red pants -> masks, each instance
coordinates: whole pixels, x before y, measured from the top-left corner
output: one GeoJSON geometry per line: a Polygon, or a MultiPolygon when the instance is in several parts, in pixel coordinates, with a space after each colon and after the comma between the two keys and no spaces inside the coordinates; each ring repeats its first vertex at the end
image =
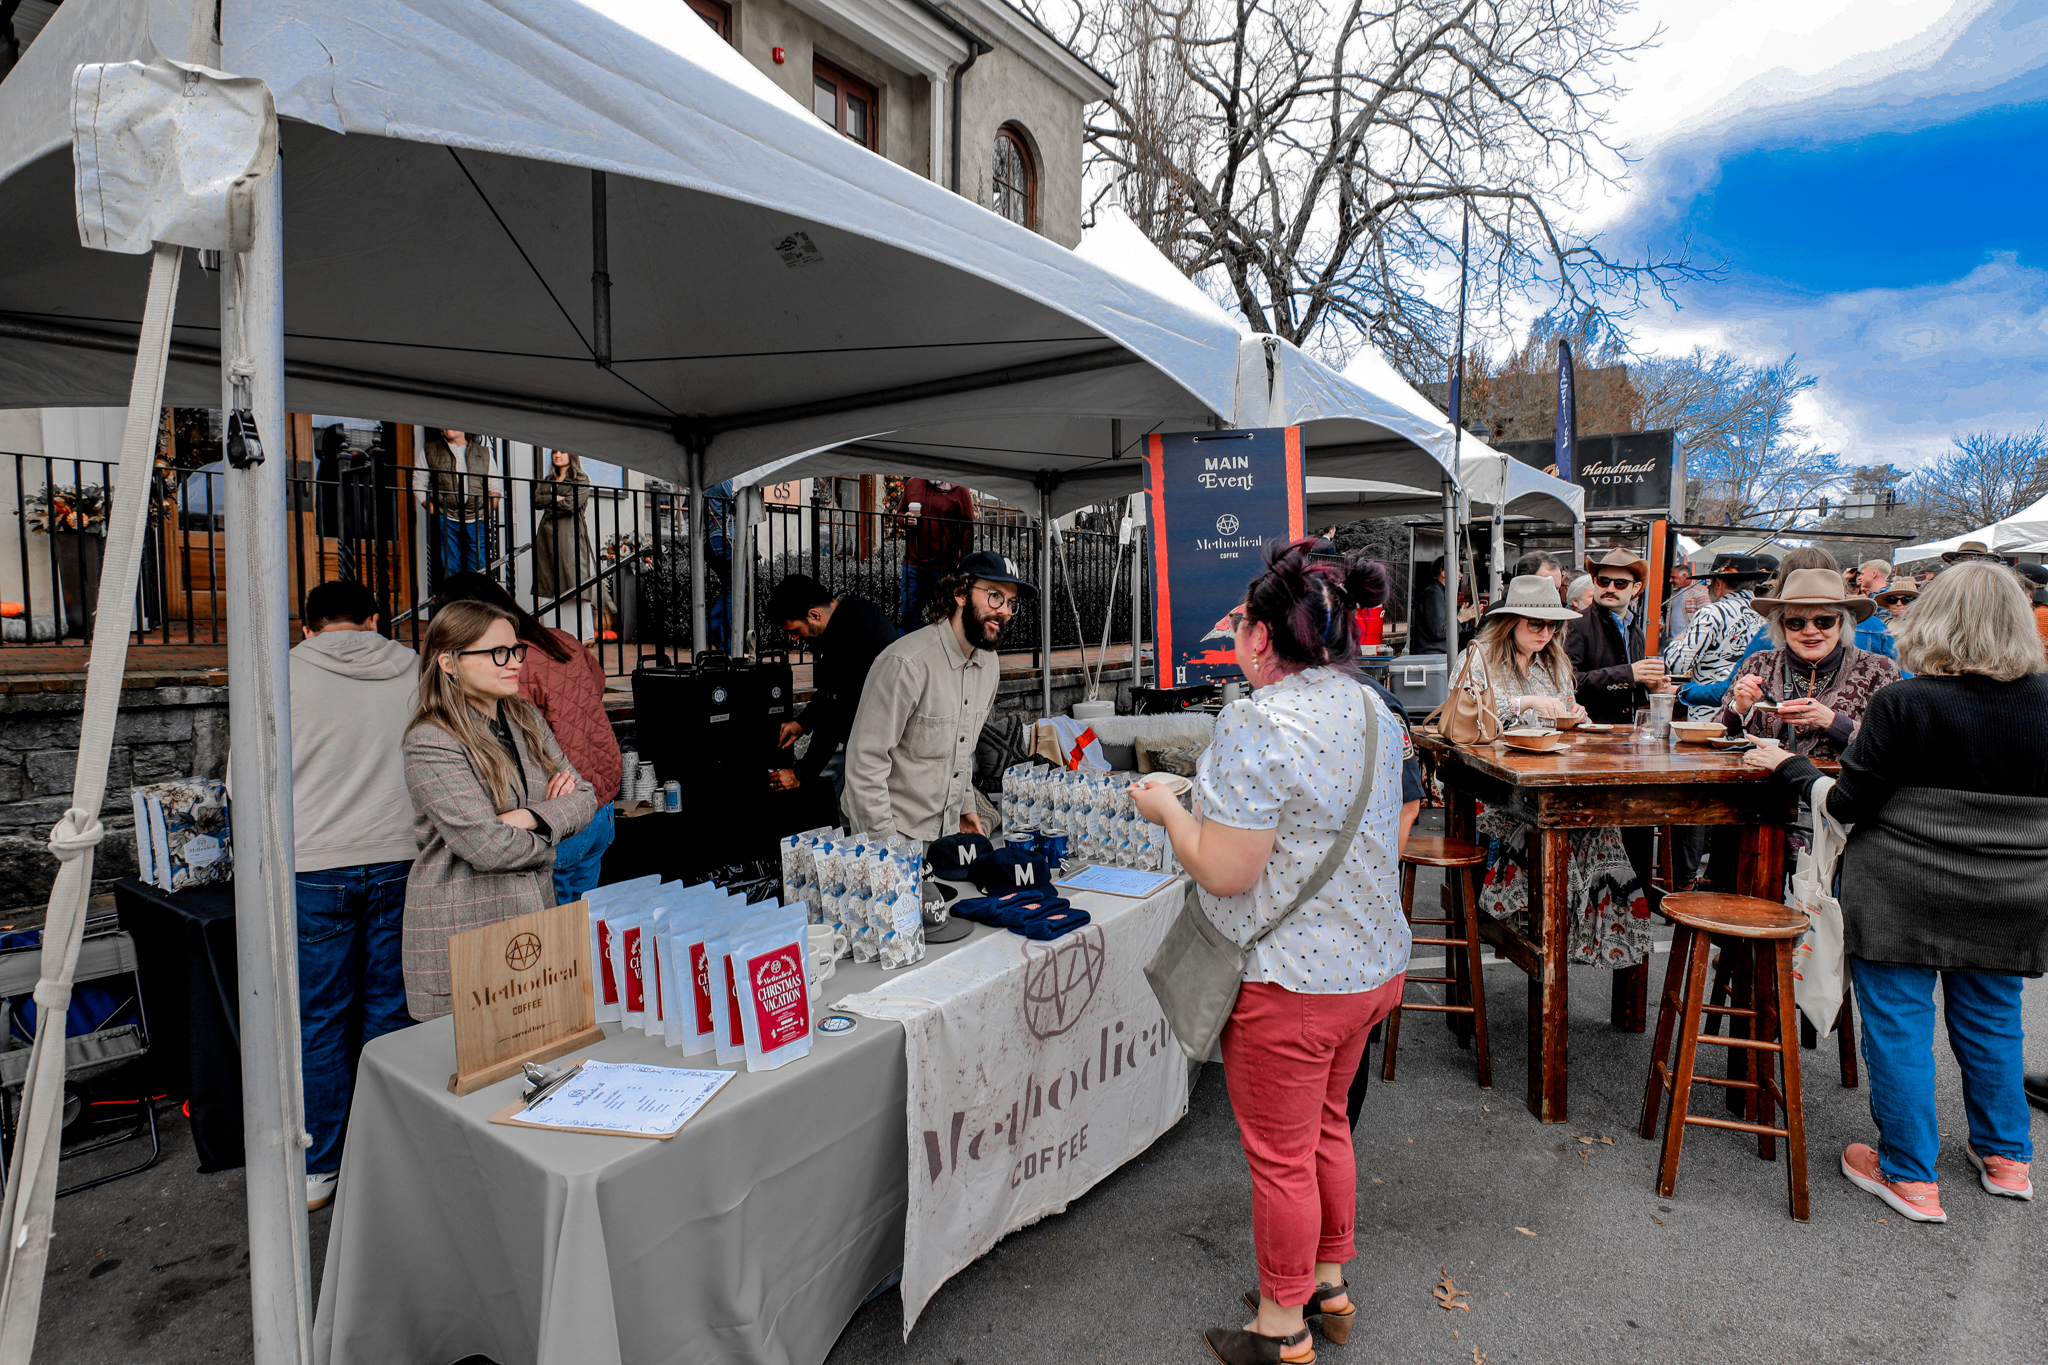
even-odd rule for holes
{"type": "Polygon", "coordinates": [[[1345,1263],[1355,1257],[1356,1166],[1345,1102],[1371,1030],[1400,999],[1404,975],[1371,992],[1356,994],[1299,994],[1269,983],[1246,983],[1220,1039],[1226,1079],[1252,1178],[1254,1234],[1261,1293],[1284,1307],[1305,1304],[1314,1292],[1316,1262],[1345,1263]]]}

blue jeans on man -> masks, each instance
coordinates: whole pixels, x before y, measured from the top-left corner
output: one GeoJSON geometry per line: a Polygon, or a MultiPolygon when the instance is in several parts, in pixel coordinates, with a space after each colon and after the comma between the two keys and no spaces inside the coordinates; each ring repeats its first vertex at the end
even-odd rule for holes
{"type": "Polygon", "coordinates": [[[296,892],[303,1083],[306,1127],[313,1140],[305,1161],[309,1175],[337,1171],[350,1106],[357,1059],[364,1044],[415,1022],[407,1012],[401,955],[402,925],[410,860],[297,873],[296,892]]]}
{"type": "Polygon", "coordinates": [[[603,855],[614,840],[614,804],[607,802],[600,805],[592,819],[581,831],[557,842],[553,869],[553,881],[557,904],[568,904],[580,899],[590,890],[599,884],[603,855]]]}
{"type": "Polygon", "coordinates": [[[923,618],[927,590],[938,576],[923,567],[906,562],[903,566],[899,607],[899,622],[906,632],[921,628],[926,623],[923,618]]]}
{"type": "Polygon", "coordinates": [[[487,521],[481,518],[470,520],[436,514],[432,518],[429,540],[429,592],[438,591],[441,582],[450,574],[467,571],[485,571],[487,564],[487,521]]]}
{"type": "Polygon", "coordinates": [[[1938,977],[1950,1046],[1960,1068],[1970,1144],[1980,1156],[1995,1155],[2021,1162],[2031,1161],[2030,1115],[2023,1088],[2022,977],[1874,963],[1850,956],[1855,993],[1863,1028],[1861,1050],[1869,1075],[1870,1111],[1880,1130],[1879,1163],[1885,1176],[1892,1181],[1935,1182],[1940,1135],[1936,1112],[1934,1044],[1935,1018],[1934,991],[1938,977]]]}

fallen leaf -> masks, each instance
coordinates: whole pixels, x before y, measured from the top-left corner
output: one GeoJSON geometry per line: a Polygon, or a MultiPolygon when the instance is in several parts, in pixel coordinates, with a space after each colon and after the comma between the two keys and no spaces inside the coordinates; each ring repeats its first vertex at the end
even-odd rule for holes
{"type": "Polygon", "coordinates": [[[1474,1365],[1485,1365],[1487,1358],[1476,1345],[1471,1348],[1474,1365]]]}
{"type": "Polygon", "coordinates": [[[1579,1143],[1589,1145],[1595,1142],[1595,1138],[1585,1135],[1580,1135],[1576,1138],[1579,1143]]]}
{"type": "Polygon", "coordinates": [[[1664,1220],[1653,1215],[1650,1215],[1651,1219],[1660,1226],[1666,1225],[1664,1220]]]}
{"type": "Polygon", "coordinates": [[[1610,1137],[1603,1137],[1598,1140],[1603,1144],[1611,1147],[1615,1145],[1614,1140],[1610,1137]]]}
{"type": "Polygon", "coordinates": [[[1372,1178],[1372,1183],[1377,1184],[1383,1184],[1384,1182],[1379,1178],[1372,1178]]]}
{"type": "Polygon", "coordinates": [[[1515,1230],[1523,1235],[1537,1238],[1538,1234],[1524,1227],[1516,1226],[1515,1230]]]}
{"type": "Polygon", "coordinates": [[[1439,1266],[1443,1276],[1431,1292],[1446,1313],[1455,1308],[1469,1313],[1468,1291],[1460,1290],[1449,1275],[1446,1268],[1439,1266]]]}

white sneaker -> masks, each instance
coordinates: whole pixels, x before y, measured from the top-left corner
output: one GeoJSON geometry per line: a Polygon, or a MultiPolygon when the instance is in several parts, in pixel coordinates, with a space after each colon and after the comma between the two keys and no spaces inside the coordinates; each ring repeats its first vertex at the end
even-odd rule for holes
{"type": "Polygon", "coordinates": [[[318,1173],[309,1173],[306,1177],[307,1208],[309,1212],[324,1208],[332,1201],[338,1182],[338,1172],[318,1173]]]}

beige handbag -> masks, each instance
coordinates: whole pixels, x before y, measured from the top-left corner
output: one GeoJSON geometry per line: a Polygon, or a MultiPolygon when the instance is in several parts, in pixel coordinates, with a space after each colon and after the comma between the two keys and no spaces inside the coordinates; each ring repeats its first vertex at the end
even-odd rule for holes
{"type": "Polygon", "coordinates": [[[1179,915],[1143,971],[1186,1057],[1206,1062],[1234,1008],[1250,952],[1325,885],[1346,856],[1356,836],[1372,790],[1379,722],[1376,708],[1368,698],[1364,731],[1365,776],[1347,811],[1346,824],[1288,906],[1242,947],[1219,930],[1200,904],[1199,890],[1190,878],[1179,915]]]}
{"type": "Polygon", "coordinates": [[[1459,678],[1450,690],[1446,701],[1424,718],[1423,725],[1437,723],[1441,735],[1452,744],[1467,745],[1492,742],[1500,736],[1503,726],[1498,714],[1495,696],[1489,680],[1472,676],[1471,653],[1467,650],[1459,678]]]}

